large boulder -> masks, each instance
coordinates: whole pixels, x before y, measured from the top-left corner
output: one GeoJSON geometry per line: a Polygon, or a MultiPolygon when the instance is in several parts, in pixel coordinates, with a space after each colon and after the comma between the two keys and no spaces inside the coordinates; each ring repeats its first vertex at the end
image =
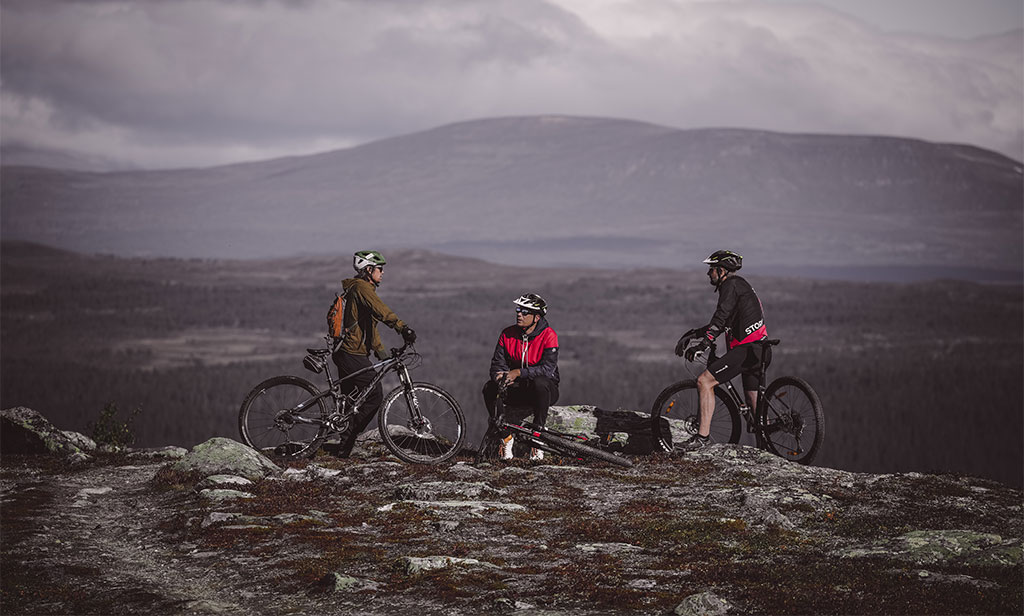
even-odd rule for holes
{"type": "Polygon", "coordinates": [[[196,472],[205,476],[218,475],[234,475],[255,481],[270,475],[280,474],[281,469],[261,453],[243,444],[228,438],[215,437],[197,445],[187,454],[171,466],[172,470],[184,472],[196,472]]]}
{"type": "Polygon", "coordinates": [[[35,410],[24,407],[15,407],[0,411],[0,450],[5,454],[49,455],[68,456],[75,454],[83,454],[80,447],[66,434],[35,410]]]}
{"type": "Polygon", "coordinates": [[[575,406],[554,406],[550,408],[546,424],[548,428],[564,432],[598,437],[606,449],[632,454],[650,454],[653,450],[653,440],[651,434],[649,414],[626,410],[609,410],[583,405],[575,406]]]}

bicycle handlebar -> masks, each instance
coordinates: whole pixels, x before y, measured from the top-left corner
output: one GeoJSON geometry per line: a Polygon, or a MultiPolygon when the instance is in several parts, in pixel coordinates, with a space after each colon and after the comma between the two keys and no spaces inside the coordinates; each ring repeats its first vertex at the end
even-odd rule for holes
{"type": "Polygon", "coordinates": [[[407,349],[413,346],[411,342],[405,341],[400,348],[390,348],[391,355],[391,359],[397,358],[405,353],[407,349]]]}

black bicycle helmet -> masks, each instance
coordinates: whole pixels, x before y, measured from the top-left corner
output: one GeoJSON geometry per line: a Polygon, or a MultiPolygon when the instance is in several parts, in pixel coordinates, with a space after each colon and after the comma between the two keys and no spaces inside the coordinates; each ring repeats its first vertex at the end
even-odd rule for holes
{"type": "Polygon", "coordinates": [[[515,305],[522,308],[533,311],[543,316],[547,311],[547,303],[540,295],[532,293],[528,293],[521,296],[514,301],[515,305]]]}
{"type": "Polygon", "coordinates": [[[738,271],[742,266],[742,256],[731,251],[725,250],[718,250],[712,254],[702,262],[713,267],[721,267],[730,272],[738,271]]]}

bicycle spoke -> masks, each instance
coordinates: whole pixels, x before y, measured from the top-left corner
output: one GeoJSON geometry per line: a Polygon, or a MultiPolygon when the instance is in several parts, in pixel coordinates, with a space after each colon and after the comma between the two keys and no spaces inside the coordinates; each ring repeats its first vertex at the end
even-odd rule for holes
{"type": "Polygon", "coordinates": [[[464,438],[464,421],[460,410],[452,397],[439,388],[425,383],[415,383],[408,392],[401,387],[393,391],[384,403],[379,419],[379,428],[386,445],[401,459],[412,462],[437,463],[448,459],[456,454],[464,438]]]}
{"type": "Polygon", "coordinates": [[[761,427],[768,449],[780,456],[806,464],[812,460],[822,440],[823,418],[820,402],[808,385],[800,379],[792,377],[782,377],[770,385],[766,392],[761,419],[761,427]]]}
{"type": "Polygon", "coordinates": [[[264,452],[295,456],[308,455],[315,452],[326,433],[323,421],[326,411],[322,400],[310,401],[319,392],[311,383],[297,377],[274,377],[256,387],[244,401],[239,416],[240,431],[244,442],[251,447],[264,452]]]}
{"type": "MultiPolygon", "coordinates": [[[[652,408],[652,433],[659,441],[663,449],[668,450],[685,442],[699,431],[700,408],[698,391],[694,381],[685,381],[666,388],[659,396],[652,408]]],[[[734,405],[728,402],[723,392],[716,390],[715,403],[711,421],[710,436],[714,443],[735,443],[739,441],[740,433],[740,420],[738,412],[734,405]]]]}

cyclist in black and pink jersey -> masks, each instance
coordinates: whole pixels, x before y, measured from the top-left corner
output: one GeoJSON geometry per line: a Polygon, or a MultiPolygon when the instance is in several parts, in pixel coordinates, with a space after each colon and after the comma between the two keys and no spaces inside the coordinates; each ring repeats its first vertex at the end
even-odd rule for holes
{"type": "Polygon", "coordinates": [[[695,355],[710,348],[721,333],[725,331],[729,351],[707,368],[697,379],[700,407],[699,433],[681,446],[686,451],[698,450],[709,444],[710,427],[715,404],[714,387],[742,373],[743,386],[750,405],[756,409],[758,380],[755,372],[760,360],[755,345],[749,344],[767,338],[763,308],[751,285],[736,273],[742,266],[742,256],[725,249],[715,252],[702,262],[709,265],[708,276],[719,295],[718,303],[710,324],[682,337],[676,347],[675,353],[692,361],[695,355]],[[695,335],[700,338],[699,344],[686,348],[695,335]]]}
{"type": "MultiPolygon", "coordinates": [[[[541,427],[545,425],[549,406],[555,403],[559,397],[558,344],[558,336],[546,321],[547,304],[538,294],[528,293],[515,300],[516,310],[516,324],[505,328],[499,336],[489,369],[490,379],[483,388],[484,401],[493,422],[496,411],[496,401],[499,394],[499,382],[503,381],[508,384],[506,407],[525,407],[533,416],[533,424],[541,427]]],[[[510,432],[502,435],[499,445],[499,458],[512,459],[513,438],[510,432]]],[[[543,460],[543,451],[534,448],[530,455],[530,460],[543,460]]]]}

